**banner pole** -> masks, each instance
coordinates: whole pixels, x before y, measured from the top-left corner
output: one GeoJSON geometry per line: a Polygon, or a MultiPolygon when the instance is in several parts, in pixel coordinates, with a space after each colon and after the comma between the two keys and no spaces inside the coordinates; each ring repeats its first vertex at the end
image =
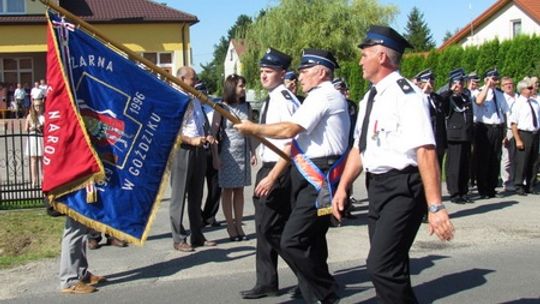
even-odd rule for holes
{"type": "MultiPolygon", "coordinates": [[[[66,16],[79,26],[85,29],[89,32],[98,37],[103,41],[108,43],[114,47],[128,55],[129,58],[142,63],[152,70],[153,72],[158,74],[165,78],[169,81],[181,87],[186,92],[190,93],[198,99],[211,107],[227,119],[236,124],[241,122],[238,118],[215,103],[208,98],[207,96],[193,88],[174,76],[147,59],[134,52],[128,48],[110,39],[96,28],[90,24],[50,0],[39,0],[45,5],[66,16]]],[[[252,135],[263,144],[281,157],[290,161],[290,157],[266,139],[260,136],[252,135]]]]}

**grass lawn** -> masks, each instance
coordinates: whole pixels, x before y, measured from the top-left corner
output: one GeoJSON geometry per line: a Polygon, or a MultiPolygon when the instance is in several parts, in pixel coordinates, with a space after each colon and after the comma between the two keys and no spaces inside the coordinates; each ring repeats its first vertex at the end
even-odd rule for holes
{"type": "Polygon", "coordinates": [[[64,217],[52,217],[46,214],[43,207],[38,209],[33,209],[6,211],[0,211],[0,269],[12,267],[36,260],[58,256],[60,252],[60,245],[65,219],[64,217]]]}

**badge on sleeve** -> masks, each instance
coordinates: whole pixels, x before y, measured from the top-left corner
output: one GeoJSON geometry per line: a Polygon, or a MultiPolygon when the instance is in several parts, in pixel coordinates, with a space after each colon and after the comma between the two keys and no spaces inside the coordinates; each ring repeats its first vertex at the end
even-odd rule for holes
{"type": "Polygon", "coordinates": [[[402,78],[397,80],[397,83],[404,93],[407,94],[414,92],[414,90],[412,87],[405,78],[402,78]]]}

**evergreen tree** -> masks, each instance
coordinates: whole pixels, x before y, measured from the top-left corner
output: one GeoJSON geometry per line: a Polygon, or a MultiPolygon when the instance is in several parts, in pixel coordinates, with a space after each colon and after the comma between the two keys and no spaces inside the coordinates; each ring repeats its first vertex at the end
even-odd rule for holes
{"type": "Polygon", "coordinates": [[[408,16],[408,20],[404,36],[414,48],[413,50],[414,52],[427,51],[435,47],[431,32],[429,28],[423,19],[424,17],[417,7],[413,7],[413,8],[408,16]]]}
{"type": "Polygon", "coordinates": [[[447,30],[445,33],[444,37],[443,38],[443,42],[442,40],[443,44],[445,42],[453,36],[453,34],[449,31],[447,30]]]}

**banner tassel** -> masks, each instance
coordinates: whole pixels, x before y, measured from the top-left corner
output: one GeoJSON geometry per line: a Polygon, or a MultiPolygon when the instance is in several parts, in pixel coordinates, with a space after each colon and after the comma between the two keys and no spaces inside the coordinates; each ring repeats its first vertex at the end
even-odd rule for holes
{"type": "Polygon", "coordinates": [[[98,199],[97,196],[97,192],[96,190],[94,181],[89,181],[86,186],[86,193],[87,191],[86,198],[86,202],[89,203],[96,203],[98,199]]]}

